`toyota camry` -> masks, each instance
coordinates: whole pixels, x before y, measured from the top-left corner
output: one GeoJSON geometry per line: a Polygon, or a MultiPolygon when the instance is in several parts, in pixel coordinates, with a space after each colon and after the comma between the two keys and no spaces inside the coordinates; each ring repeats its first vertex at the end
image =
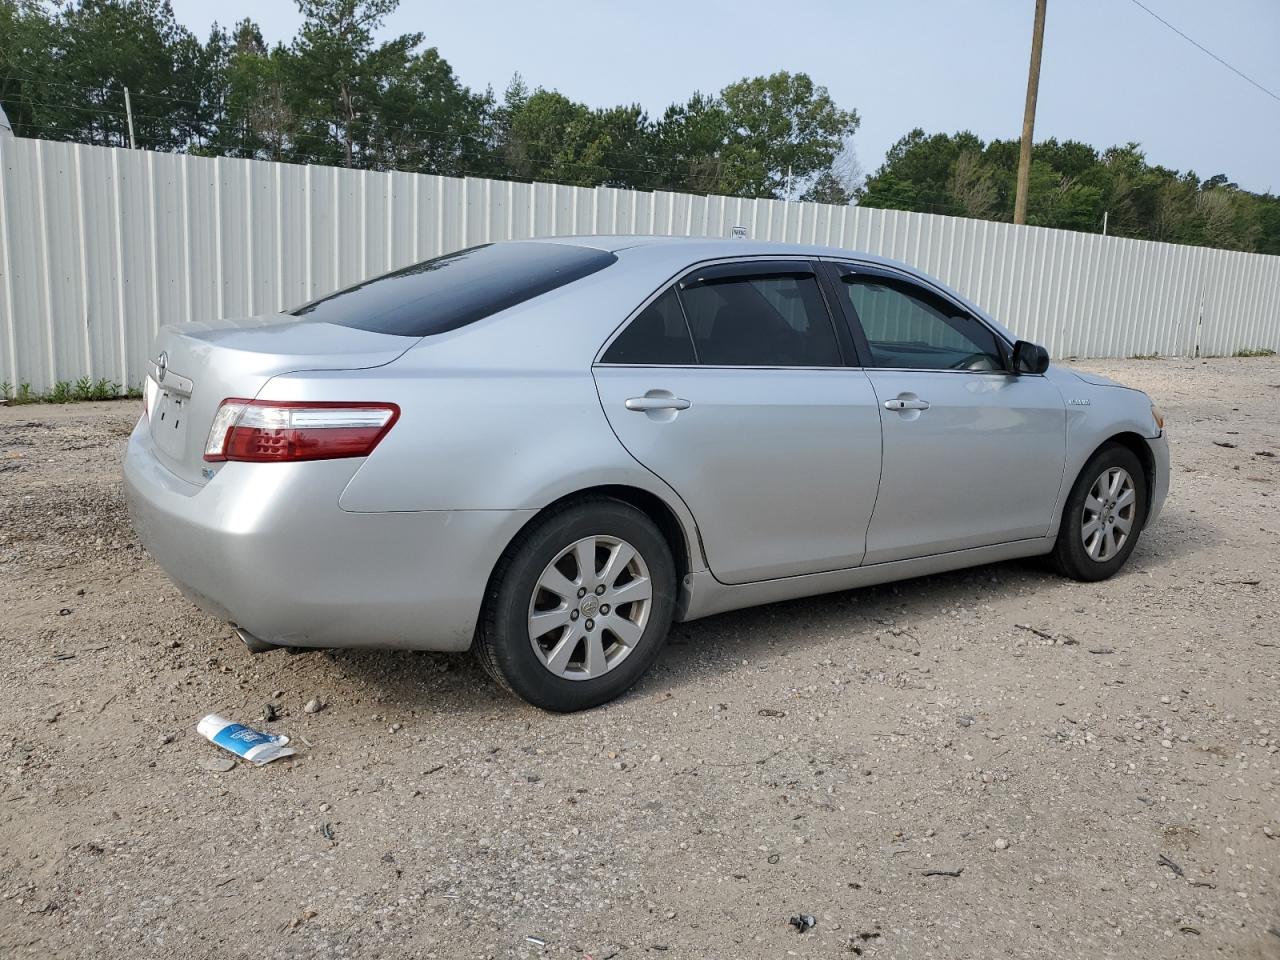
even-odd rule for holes
{"type": "Polygon", "coordinates": [[[145,548],[192,601],[235,627],[249,648],[367,646],[474,652],[497,681],[539,707],[563,711],[592,707],[624,693],[653,665],[673,620],[998,561],[1044,555],[1067,577],[1098,581],[1119,571],[1162,506],[1170,476],[1162,415],[1145,394],[1098,376],[1051,364],[1045,348],[1018,338],[948,287],[899,263],[838,249],[724,239],[585,237],[492,243],[454,252],[357,284],[281,315],[161,328],[145,384],[145,413],[129,440],[123,468],[132,518],[145,548]]]}

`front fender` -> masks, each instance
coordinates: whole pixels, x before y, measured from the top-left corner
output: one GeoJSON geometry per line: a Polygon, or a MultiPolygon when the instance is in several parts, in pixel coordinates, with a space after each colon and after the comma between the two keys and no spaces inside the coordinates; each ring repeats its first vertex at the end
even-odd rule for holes
{"type": "MultiPolygon", "coordinates": [[[[1064,483],[1060,491],[1054,514],[1060,520],[1068,496],[1085,463],[1106,442],[1125,433],[1150,442],[1161,438],[1161,432],[1152,415],[1150,398],[1142,391],[1109,382],[1091,382],[1060,368],[1050,368],[1056,372],[1053,377],[1063,396],[1067,411],[1067,444],[1064,483]]],[[[1167,478],[1159,476],[1161,458],[1156,456],[1157,476],[1152,478],[1152,492],[1167,490],[1167,478]]],[[[1166,473],[1168,460],[1166,450],[1164,461],[1166,473]]]]}

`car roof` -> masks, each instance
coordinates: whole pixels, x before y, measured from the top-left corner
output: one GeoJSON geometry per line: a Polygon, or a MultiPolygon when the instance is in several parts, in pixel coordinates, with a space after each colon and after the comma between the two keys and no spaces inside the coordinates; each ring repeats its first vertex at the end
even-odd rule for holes
{"type": "Polygon", "coordinates": [[[651,235],[573,235],[530,238],[534,242],[560,243],[588,247],[615,254],[630,249],[641,247],[663,247],[690,256],[691,261],[705,257],[774,255],[783,256],[809,256],[854,258],[863,261],[911,269],[906,265],[894,260],[863,252],[832,246],[753,240],[745,238],[651,235]]]}

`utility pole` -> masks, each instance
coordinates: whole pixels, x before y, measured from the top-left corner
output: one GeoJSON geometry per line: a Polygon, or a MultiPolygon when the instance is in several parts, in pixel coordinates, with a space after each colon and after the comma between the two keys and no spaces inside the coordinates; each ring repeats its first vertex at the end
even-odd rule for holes
{"type": "Polygon", "coordinates": [[[1041,61],[1047,0],[1036,0],[1031,56],[1024,114],[1014,214],[1014,224],[1025,224],[1035,117],[1041,61]]]}
{"type": "Polygon", "coordinates": [[[136,149],[133,118],[129,88],[123,87],[126,110],[130,147],[132,149],[136,149]]]}

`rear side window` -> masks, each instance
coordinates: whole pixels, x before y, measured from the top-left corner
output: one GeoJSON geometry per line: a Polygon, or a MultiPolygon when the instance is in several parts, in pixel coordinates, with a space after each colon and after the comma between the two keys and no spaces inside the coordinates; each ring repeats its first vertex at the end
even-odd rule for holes
{"type": "Polygon", "coordinates": [[[700,364],[742,366],[841,366],[842,358],[817,280],[811,274],[774,276],[739,276],[700,283],[682,290],[681,295],[700,364]]]}
{"type": "Polygon", "coordinates": [[[690,365],[696,362],[693,344],[681,307],[674,290],[669,289],[643,310],[611,345],[602,358],[602,362],[622,364],[643,364],[690,365]]]}
{"type": "Polygon", "coordinates": [[[329,323],[387,334],[420,337],[456,329],[595,273],[617,261],[612,253],[581,246],[548,242],[515,242],[477,246],[442,256],[363,282],[293,310],[292,315],[311,321],[329,323]]]}

